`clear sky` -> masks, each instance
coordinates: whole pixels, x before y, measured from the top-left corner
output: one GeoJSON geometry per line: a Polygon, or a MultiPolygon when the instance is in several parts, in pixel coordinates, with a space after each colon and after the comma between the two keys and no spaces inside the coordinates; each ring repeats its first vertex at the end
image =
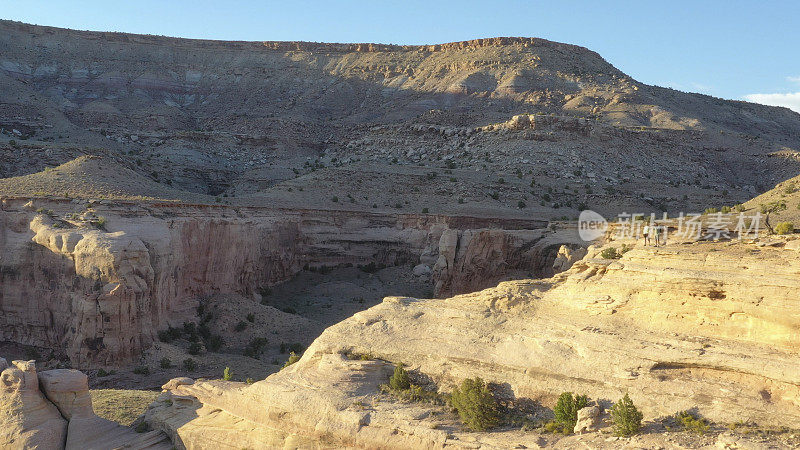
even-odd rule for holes
{"type": "Polygon", "coordinates": [[[524,1],[460,0],[456,1],[414,0],[392,1],[301,1],[117,0],[49,0],[0,0],[0,17],[24,22],[78,29],[116,31],[197,38],[237,40],[293,40],[335,42],[371,42],[405,44],[439,43],[495,36],[530,36],[581,45],[596,51],[617,67],[642,82],[733,99],[743,99],[792,107],[800,113],[800,0],[744,1],[735,0],[607,1],[530,0],[524,1]]]}

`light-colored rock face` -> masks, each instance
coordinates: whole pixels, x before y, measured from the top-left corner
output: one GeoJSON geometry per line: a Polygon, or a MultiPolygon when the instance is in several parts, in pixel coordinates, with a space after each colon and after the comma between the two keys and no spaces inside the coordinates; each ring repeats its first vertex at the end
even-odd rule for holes
{"type": "Polygon", "coordinates": [[[290,279],[305,266],[328,267],[374,263],[387,265],[444,262],[435,264],[432,280],[442,294],[482,288],[514,273],[540,274],[540,267],[548,267],[559,244],[576,239],[573,232],[554,233],[543,230],[541,221],[512,221],[513,226],[533,229],[484,229],[504,223],[499,219],[374,214],[340,211],[281,210],[139,206],[94,206],[90,208],[107,219],[106,229],[96,229],[63,217],[71,217],[66,211],[86,211],[82,203],[32,203],[26,206],[7,203],[0,215],[0,245],[3,269],[0,273],[0,339],[63,351],[77,366],[120,364],[135,359],[154,339],[157,331],[170,325],[180,325],[193,314],[198,296],[235,292],[251,299],[260,288],[290,279]],[[51,215],[34,211],[42,207],[59,210],[51,215]],[[460,236],[454,248],[448,247],[451,236],[460,236]]]}
{"type": "Polygon", "coordinates": [[[115,448],[146,449],[168,449],[173,447],[164,434],[156,431],[139,433],[110,421],[97,417],[92,410],[86,375],[77,370],[61,369],[46,371],[37,374],[34,361],[13,361],[10,368],[4,359],[0,359],[0,449],[60,449],[69,450],[115,448]]]}
{"type": "MultiPolygon", "coordinates": [[[[506,396],[536,400],[551,407],[562,391],[584,393],[606,405],[628,393],[648,421],[694,407],[705,417],[724,424],[745,421],[800,428],[800,348],[800,305],[797,298],[799,259],[795,250],[746,244],[709,242],[652,248],[635,247],[618,260],[597,259],[598,247],[570,269],[549,279],[506,282],[494,288],[437,301],[395,297],[327,329],[296,364],[249,387],[207,382],[169,386],[168,395],[193,405],[186,411],[163,402],[149,413],[148,420],[156,426],[181,436],[192,445],[204,445],[211,424],[233,434],[249,427],[255,430],[240,442],[268,442],[275,446],[293,442],[322,442],[368,448],[378,442],[393,448],[484,445],[488,447],[540,446],[535,434],[504,432],[475,435],[457,430],[434,430],[418,404],[388,402],[377,394],[377,385],[386,381],[390,364],[379,361],[350,361],[342,354],[367,354],[386,361],[401,362],[434,381],[445,393],[463,378],[478,376],[503,386],[506,396]]],[[[592,447],[612,447],[618,444],[587,435],[592,447]]],[[[581,425],[590,428],[594,411],[585,411],[581,425]]],[[[637,442],[644,447],[661,445],[642,436],[637,442]]],[[[721,435],[720,446],[739,438],[721,435]]],[[[582,445],[567,437],[559,446],[582,445]]]]}
{"type": "Polygon", "coordinates": [[[0,448],[17,449],[29,448],[50,449],[62,449],[66,438],[67,423],[54,405],[46,400],[40,391],[34,361],[13,361],[8,368],[5,359],[0,358],[0,427],[0,448]]]}
{"type": "Polygon", "coordinates": [[[600,417],[600,408],[597,404],[592,406],[588,406],[583,408],[578,411],[576,424],[573,430],[574,433],[590,432],[596,430],[600,417]]]}

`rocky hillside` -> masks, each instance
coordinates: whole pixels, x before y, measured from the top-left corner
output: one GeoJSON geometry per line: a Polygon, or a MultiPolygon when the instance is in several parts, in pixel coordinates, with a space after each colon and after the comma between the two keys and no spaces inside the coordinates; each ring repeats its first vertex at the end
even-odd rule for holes
{"type": "MultiPolygon", "coordinates": [[[[205,41],[113,33],[81,32],[2,21],[0,25],[0,127],[0,177],[27,175],[87,154],[104,155],[160,184],[195,193],[219,196],[227,203],[271,204],[302,187],[309,197],[329,208],[331,197],[359,196],[352,188],[362,181],[359,164],[367,164],[373,171],[390,173],[399,185],[432,184],[414,197],[422,201],[399,206],[408,209],[436,208],[461,198],[454,210],[509,215],[524,203],[531,213],[547,217],[573,216],[582,205],[612,214],[621,210],[695,209],[714,204],[738,203],[798,172],[800,115],[788,110],[680,92],[638,83],[586,48],[531,38],[498,38],[429,46],[205,41]]],[[[376,194],[356,207],[394,208],[393,195],[376,194]]],[[[25,191],[25,195],[60,194],[55,187],[50,191],[25,191]]]]}

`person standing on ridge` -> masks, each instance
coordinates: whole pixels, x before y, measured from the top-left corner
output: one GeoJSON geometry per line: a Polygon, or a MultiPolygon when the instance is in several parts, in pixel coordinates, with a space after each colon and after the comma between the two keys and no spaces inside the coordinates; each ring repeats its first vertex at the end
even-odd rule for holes
{"type": "Polygon", "coordinates": [[[650,226],[647,224],[645,224],[642,231],[643,233],[644,241],[644,245],[647,246],[649,241],[650,226]]]}
{"type": "Polygon", "coordinates": [[[660,226],[653,226],[652,228],[651,226],[654,242],[654,247],[658,247],[660,243],[660,226]]]}

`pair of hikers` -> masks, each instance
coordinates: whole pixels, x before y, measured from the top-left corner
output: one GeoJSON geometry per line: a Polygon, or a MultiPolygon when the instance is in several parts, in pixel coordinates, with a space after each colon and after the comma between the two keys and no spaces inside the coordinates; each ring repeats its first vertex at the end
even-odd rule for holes
{"type": "MultiPolygon", "coordinates": [[[[662,227],[659,226],[646,224],[643,228],[644,245],[646,246],[652,241],[656,247],[660,245],[662,232],[662,227]]],[[[663,243],[666,245],[666,242],[663,243]]]]}

